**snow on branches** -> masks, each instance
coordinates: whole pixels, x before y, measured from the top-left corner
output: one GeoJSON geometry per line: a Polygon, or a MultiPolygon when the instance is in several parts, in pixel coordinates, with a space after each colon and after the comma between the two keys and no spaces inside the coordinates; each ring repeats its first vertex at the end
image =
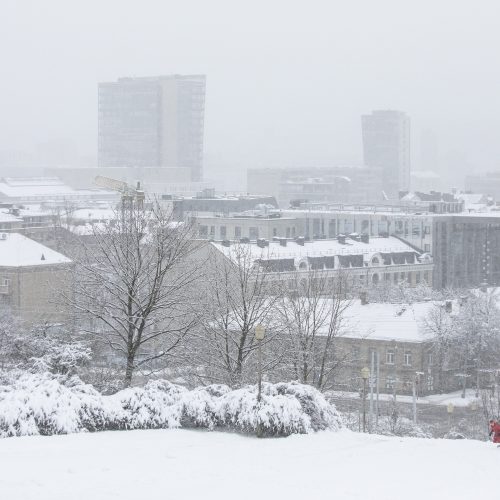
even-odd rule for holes
{"type": "Polygon", "coordinates": [[[0,386],[0,437],[62,434],[79,432],[130,429],[154,429],[184,427],[228,430],[245,433],[255,433],[258,428],[264,436],[286,436],[296,433],[308,433],[319,430],[338,430],[342,424],[341,419],[333,406],[314,388],[296,383],[264,384],[262,402],[257,403],[255,387],[251,386],[232,391],[228,387],[219,385],[200,388],[191,391],[163,380],[150,381],[144,388],[128,388],[110,396],[104,396],[76,377],[65,379],[48,374],[24,374],[0,386]]]}

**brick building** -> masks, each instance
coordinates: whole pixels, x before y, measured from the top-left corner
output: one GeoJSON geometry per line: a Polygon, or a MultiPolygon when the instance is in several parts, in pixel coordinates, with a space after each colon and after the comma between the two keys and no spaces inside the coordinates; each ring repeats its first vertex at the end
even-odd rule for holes
{"type": "Polygon", "coordinates": [[[0,302],[9,309],[16,317],[28,323],[51,322],[62,322],[68,319],[68,310],[58,301],[58,293],[62,291],[67,284],[67,272],[72,264],[71,260],[63,255],[37,242],[17,233],[0,233],[0,302]]]}

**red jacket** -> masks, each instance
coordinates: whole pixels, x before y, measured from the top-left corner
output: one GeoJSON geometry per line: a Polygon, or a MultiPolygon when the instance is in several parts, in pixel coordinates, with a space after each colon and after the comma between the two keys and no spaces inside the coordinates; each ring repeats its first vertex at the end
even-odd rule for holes
{"type": "Polygon", "coordinates": [[[496,443],[500,443],[500,424],[497,422],[493,422],[495,423],[490,424],[490,436],[492,433],[493,437],[493,442],[496,443]]]}

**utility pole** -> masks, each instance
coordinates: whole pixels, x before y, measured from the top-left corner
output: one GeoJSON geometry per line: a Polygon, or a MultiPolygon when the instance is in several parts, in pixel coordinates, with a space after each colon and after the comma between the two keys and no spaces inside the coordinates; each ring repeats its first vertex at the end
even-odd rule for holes
{"type": "Polygon", "coordinates": [[[416,394],[416,375],[417,377],[416,373],[413,378],[412,388],[413,404],[413,423],[417,425],[417,413],[416,394]]]}
{"type": "Polygon", "coordinates": [[[369,417],[369,431],[372,432],[373,426],[374,401],[374,386],[375,364],[375,350],[372,350],[371,355],[370,378],[370,394],[369,417]]]}
{"type": "Polygon", "coordinates": [[[262,386],[262,348],[261,344],[265,336],[265,328],[261,325],[257,325],[255,328],[255,338],[258,344],[258,389],[257,402],[259,403],[261,402],[262,386]]]}
{"type": "Polygon", "coordinates": [[[366,431],[366,387],[367,381],[370,375],[370,371],[369,368],[365,367],[361,370],[361,375],[363,382],[362,402],[363,424],[363,433],[367,432],[366,431]]]}
{"type": "Polygon", "coordinates": [[[380,373],[380,366],[379,351],[377,351],[377,355],[376,376],[376,426],[378,426],[379,408],[379,393],[380,385],[379,387],[380,373]]]}
{"type": "MultiPolygon", "coordinates": [[[[255,338],[258,344],[258,384],[257,405],[258,409],[260,407],[262,392],[262,348],[261,344],[264,339],[266,330],[263,326],[259,324],[255,328],[255,338]]],[[[263,431],[261,421],[258,415],[256,430],[256,437],[263,437],[263,431]]]]}

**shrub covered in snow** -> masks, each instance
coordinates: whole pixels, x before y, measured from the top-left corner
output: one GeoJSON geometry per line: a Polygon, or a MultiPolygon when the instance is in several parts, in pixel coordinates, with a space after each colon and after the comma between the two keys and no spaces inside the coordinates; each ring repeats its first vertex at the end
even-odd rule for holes
{"type": "Polygon", "coordinates": [[[110,396],[104,396],[76,377],[64,378],[46,374],[22,374],[14,382],[0,384],[0,437],[60,434],[88,431],[188,427],[188,428],[227,429],[239,432],[254,433],[258,430],[265,436],[285,436],[295,433],[305,433],[326,429],[337,430],[341,425],[341,420],[334,407],[314,388],[296,383],[286,384],[264,384],[261,403],[257,404],[256,388],[252,386],[236,390],[221,385],[198,388],[191,391],[163,380],[152,381],[141,388],[128,388],[110,396]]]}
{"type": "Polygon", "coordinates": [[[383,417],[379,417],[378,426],[375,426],[373,432],[377,434],[397,436],[403,436],[425,438],[431,438],[432,434],[429,429],[426,428],[413,423],[413,421],[405,417],[399,417],[396,419],[390,416],[385,416],[383,417]]]}
{"type": "Polygon", "coordinates": [[[118,428],[121,417],[121,408],[110,405],[95,389],[76,378],[69,379],[67,385],[63,384],[56,378],[48,374],[38,375],[22,374],[13,385],[0,385],[0,437],[31,435],[42,435],[61,434],[104,429],[118,428]]]}

